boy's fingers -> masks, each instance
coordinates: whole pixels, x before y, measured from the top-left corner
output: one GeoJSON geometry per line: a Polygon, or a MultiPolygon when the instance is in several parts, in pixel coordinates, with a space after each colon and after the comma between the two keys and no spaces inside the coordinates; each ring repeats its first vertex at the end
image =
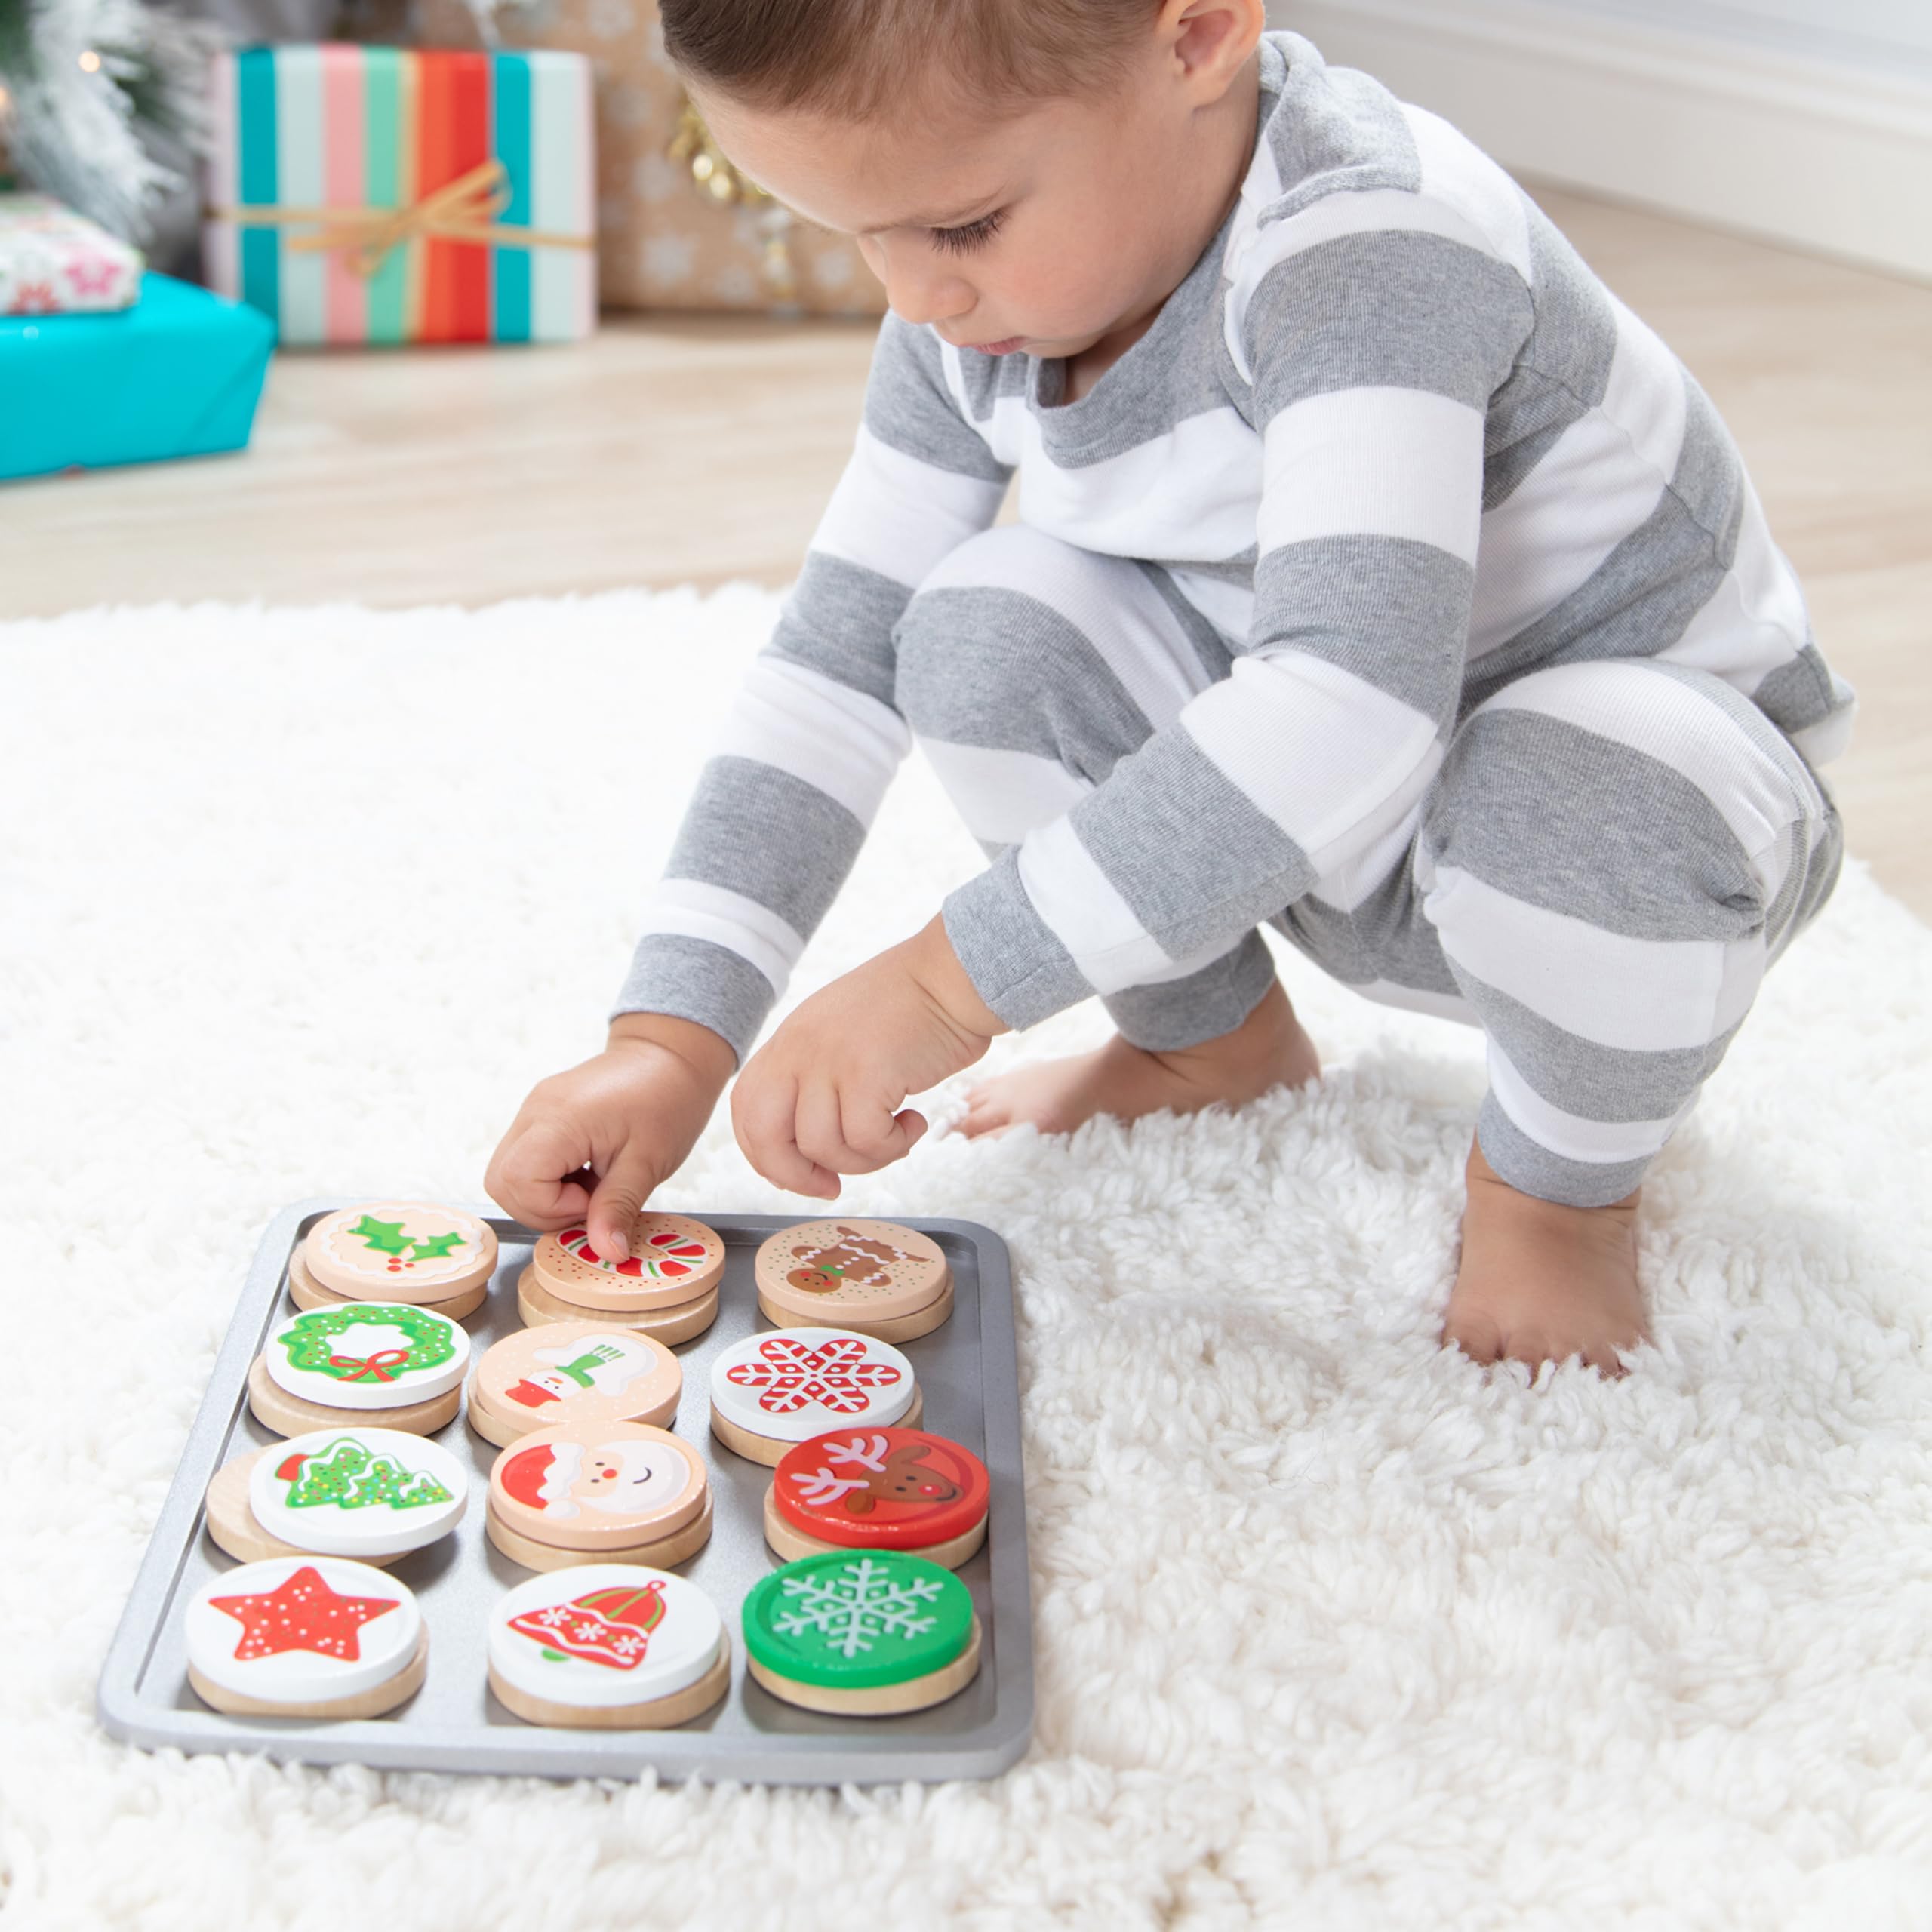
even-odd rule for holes
{"type": "Polygon", "coordinates": [[[495,1152],[485,1177],[485,1189],[509,1214],[534,1227],[561,1223],[583,1211],[589,1195],[576,1177],[586,1155],[579,1136],[554,1121],[539,1119],[518,1131],[514,1128],[495,1152]]]}
{"type": "Polygon", "coordinates": [[[817,1198],[835,1198],[838,1191],[838,1177],[801,1152],[796,1143],[795,1121],[798,1097],[795,1084],[789,1080],[748,1082],[743,1078],[732,1091],[732,1115],[734,1131],[749,1162],[761,1177],[788,1190],[817,1198]]]}
{"type": "Polygon", "coordinates": [[[927,1131],[927,1119],[916,1110],[908,1109],[891,1114],[881,1107],[869,1109],[856,1119],[848,1115],[845,1121],[847,1141],[863,1164],[846,1169],[849,1171],[870,1171],[904,1158],[927,1131]]]}
{"type": "Polygon", "coordinates": [[[629,1257],[629,1230],[659,1177],[654,1161],[631,1143],[626,1143],[613,1158],[609,1169],[599,1180],[590,1197],[586,1225],[591,1245],[601,1260],[619,1262],[629,1257]]]}

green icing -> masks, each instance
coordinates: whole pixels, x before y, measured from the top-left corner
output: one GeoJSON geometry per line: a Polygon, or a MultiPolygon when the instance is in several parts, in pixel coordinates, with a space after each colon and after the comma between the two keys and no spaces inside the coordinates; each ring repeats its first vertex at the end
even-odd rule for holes
{"type": "Polygon", "coordinates": [[[414,1237],[412,1260],[439,1259],[448,1257],[454,1248],[464,1244],[463,1238],[452,1231],[435,1237],[414,1237]]]}
{"type": "Polygon", "coordinates": [[[828,1687],[860,1689],[901,1683],[939,1671],[959,1656],[969,1641],[974,1615],[971,1594],[953,1573],[924,1558],[877,1551],[814,1555],[785,1565],[755,1584],[743,1601],[743,1620],[746,1643],[751,1655],[776,1674],[799,1682],[828,1687]]]}
{"type": "Polygon", "coordinates": [[[403,1374],[438,1367],[452,1359],[455,1354],[454,1324],[435,1312],[410,1305],[356,1303],[305,1310],[275,1337],[292,1368],[321,1374],[337,1381],[364,1380],[393,1381],[403,1374]],[[399,1329],[410,1341],[399,1361],[355,1355],[352,1340],[345,1352],[336,1343],[358,1327],[399,1329]]]}
{"type": "Polygon", "coordinates": [[[325,1452],[305,1459],[285,1499],[291,1509],[331,1506],[350,1510],[383,1505],[399,1510],[450,1501],[452,1494],[428,1472],[409,1470],[389,1454],[372,1454],[365,1444],[350,1436],[331,1443],[325,1452]]]}
{"type": "Polygon", "coordinates": [[[368,1247],[383,1253],[400,1254],[411,1242],[404,1232],[403,1223],[380,1222],[365,1214],[356,1226],[347,1231],[352,1237],[361,1238],[368,1247]]]}

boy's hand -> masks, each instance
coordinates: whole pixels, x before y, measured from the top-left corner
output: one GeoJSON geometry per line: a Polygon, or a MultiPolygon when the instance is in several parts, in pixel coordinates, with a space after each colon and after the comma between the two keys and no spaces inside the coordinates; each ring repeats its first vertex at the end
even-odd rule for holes
{"type": "Polygon", "coordinates": [[[540,1231],[583,1225],[598,1256],[609,1261],[626,1259],[632,1221],[653,1190],[682,1162],[708,1119],[736,1063],[733,1049],[721,1037],[695,1023],[661,1014],[629,1014],[613,1021],[605,1051],[575,1067],[543,1080],[533,1089],[495,1152],[485,1176],[485,1189],[508,1214],[540,1231]]]}
{"type": "Polygon", "coordinates": [[[918,934],[835,981],[801,1004],[748,1063],[733,1091],[732,1117],[738,1140],[751,1164],[763,1177],[793,1192],[831,1199],[839,1193],[838,1174],[871,1172],[904,1156],[926,1131],[926,1120],[902,1103],[979,1059],[1004,1024],[978,996],[936,918],[918,934]]]}

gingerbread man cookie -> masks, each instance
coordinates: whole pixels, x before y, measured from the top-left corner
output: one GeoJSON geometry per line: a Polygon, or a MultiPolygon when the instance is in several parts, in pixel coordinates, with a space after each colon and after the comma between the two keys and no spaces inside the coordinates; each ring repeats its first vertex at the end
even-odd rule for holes
{"type": "Polygon", "coordinates": [[[950,1269],[938,1244],[923,1233],[888,1222],[839,1217],[798,1224],[768,1237],[757,1253],[755,1273],[760,1306],[768,1318],[782,1325],[816,1325],[856,1330],[888,1341],[907,1340],[940,1326],[950,1313],[952,1294],[950,1269]]]}

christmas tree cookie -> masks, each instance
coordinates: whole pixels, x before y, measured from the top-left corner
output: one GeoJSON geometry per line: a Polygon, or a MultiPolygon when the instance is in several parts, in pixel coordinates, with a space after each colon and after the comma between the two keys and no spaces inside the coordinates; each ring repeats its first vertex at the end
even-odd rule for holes
{"type": "Polygon", "coordinates": [[[546,1324],[508,1334],[484,1351],[472,1377],[466,1414],[472,1429],[501,1447],[534,1429],[559,1424],[592,1429],[619,1422],[667,1426],[676,1413],[683,1383],[679,1361],[660,1341],[634,1330],[607,1321],[546,1324]]]}
{"type": "Polygon", "coordinates": [[[526,1324],[581,1320],[597,1314],[671,1343],[689,1339],[710,1327],[718,1310],[718,1284],[725,1263],[724,1244],[713,1229],[688,1217],[649,1211],[637,1216],[629,1230],[628,1257],[619,1261],[600,1257],[583,1227],[574,1227],[540,1238],[518,1284],[519,1306],[526,1324]]]}
{"type": "Polygon", "coordinates": [[[371,1718],[395,1707],[420,1687],[426,1669],[428,1636],[415,1598],[408,1586],[370,1565],[335,1558],[299,1556],[251,1563],[214,1578],[197,1591],[186,1607],[184,1632],[190,1684],[203,1701],[226,1713],[329,1718],[371,1718]]]}
{"type": "Polygon", "coordinates": [[[755,1272],[761,1311],[776,1325],[838,1327],[891,1342],[909,1340],[939,1327],[952,1312],[952,1287],[949,1266],[937,1244],[926,1235],[892,1223],[840,1217],[801,1223],[770,1236],[758,1251],[755,1272]]]}
{"type": "Polygon", "coordinates": [[[550,1571],[590,1561],[669,1567],[687,1560],[709,1540],[713,1503],[704,1464],[696,1452],[662,1428],[617,1423],[593,1428],[558,1426],[531,1431],[500,1453],[491,1469],[485,1526],[490,1540],[506,1556],[529,1568],[550,1571]]]}
{"type": "Polygon", "coordinates": [[[325,1215],[312,1227],[289,1262],[291,1297],[305,1309],[346,1300],[408,1303],[430,1306],[454,1319],[463,1319],[481,1306],[497,1259],[497,1239],[488,1225],[479,1217],[432,1204],[390,1201],[353,1207],[325,1215]]]}
{"type": "Polygon", "coordinates": [[[910,1361],[897,1348],[864,1334],[816,1327],[756,1334],[720,1353],[712,1364],[709,1386],[712,1431],[727,1447],[752,1460],[774,1466],[792,1445],[835,1427],[874,1428],[894,1423],[915,1426],[923,1406],[910,1361]]]}
{"type": "Polygon", "coordinates": [[[497,1698],[515,1715],[534,1724],[596,1728],[664,1728],[684,1723],[718,1703],[729,1687],[731,1662],[729,1641],[716,1607],[696,1585],[660,1570],[589,1563],[530,1578],[507,1593],[491,1614],[488,1636],[488,1679],[497,1698]]]}
{"type": "Polygon", "coordinates": [[[830,1431],[789,1449],[777,1464],[764,1506],[764,1534],[771,1549],[787,1559],[854,1549],[909,1551],[949,1569],[957,1569],[981,1547],[986,1534],[991,1484],[983,1463],[963,1446],[939,1436],[907,1428],[830,1431]]]}
{"type": "Polygon", "coordinates": [[[924,1709],[958,1694],[977,1672],[980,1648],[980,1629],[969,1592],[951,1571],[918,1557],[894,1552],[816,1554],[788,1564],[754,1585],[743,1602],[743,1625],[750,1675],[774,1696],[807,1709],[844,1715],[884,1715],[924,1709]]]}
{"type": "Polygon", "coordinates": [[[208,1492],[207,1521],[211,1537],[228,1553],[245,1561],[306,1552],[343,1556],[380,1564],[435,1541],[454,1528],[466,1506],[469,1476],[462,1462],[441,1446],[405,1432],[371,1428],[315,1432],[232,1462],[217,1473],[208,1492]]]}
{"type": "Polygon", "coordinates": [[[469,1337],[457,1322],[426,1307],[407,1303],[346,1302],[300,1312],[277,1324],[250,1374],[249,1404],[259,1420],[278,1434],[294,1436],[378,1413],[382,1426],[420,1435],[432,1433],[455,1417],[470,1353],[469,1337]]]}

